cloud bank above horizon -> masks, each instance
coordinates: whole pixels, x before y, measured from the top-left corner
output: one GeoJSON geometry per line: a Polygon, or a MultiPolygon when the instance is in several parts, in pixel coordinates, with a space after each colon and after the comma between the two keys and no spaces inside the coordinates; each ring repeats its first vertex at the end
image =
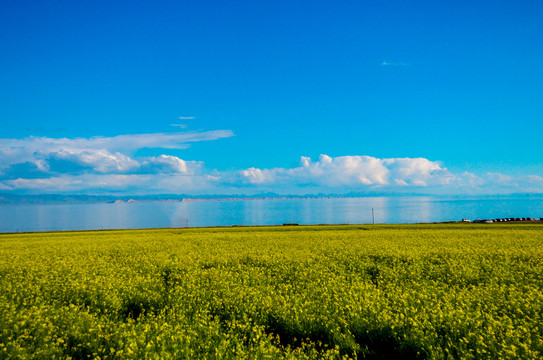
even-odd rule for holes
{"type": "Polygon", "coordinates": [[[237,170],[208,169],[202,161],[185,159],[169,154],[167,150],[182,150],[197,142],[217,140],[234,136],[231,130],[202,131],[122,135],[112,137],[66,138],[30,137],[19,139],[0,139],[0,191],[30,193],[73,193],[100,194],[107,193],[146,194],[173,193],[198,195],[203,194],[255,194],[265,192],[285,194],[372,192],[450,194],[479,194],[527,192],[543,192],[543,177],[535,175],[515,176],[497,173],[475,174],[469,172],[453,173],[439,162],[420,157],[416,158],[380,158],[364,155],[355,155],[332,157],[323,154],[316,160],[301,155],[299,166],[290,168],[263,168],[253,167],[237,170]],[[155,156],[137,156],[137,151],[146,148],[161,149],[162,154],[155,156]]]}

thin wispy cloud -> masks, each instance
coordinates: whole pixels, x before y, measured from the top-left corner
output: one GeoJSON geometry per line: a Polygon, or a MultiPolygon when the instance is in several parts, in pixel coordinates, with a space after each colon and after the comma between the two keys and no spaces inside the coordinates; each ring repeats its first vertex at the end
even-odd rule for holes
{"type": "Polygon", "coordinates": [[[108,137],[97,136],[88,138],[59,138],[37,137],[32,136],[21,139],[0,139],[0,152],[8,153],[12,151],[17,153],[20,149],[25,152],[35,152],[45,149],[50,150],[55,149],[59,150],[68,148],[87,149],[100,149],[130,151],[146,148],[184,149],[190,146],[190,143],[205,141],[210,141],[235,136],[231,130],[215,130],[213,131],[196,131],[186,132],[164,133],[133,134],[108,137]]]}
{"type": "Polygon", "coordinates": [[[184,120],[192,120],[197,118],[193,116],[192,116],[181,116],[177,119],[184,120]]]}
{"type": "Polygon", "coordinates": [[[170,126],[175,127],[177,127],[181,129],[185,129],[189,126],[185,124],[170,124],[170,126]]]}
{"type": "Polygon", "coordinates": [[[399,62],[383,61],[380,66],[402,67],[410,66],[412,64],[404,62],[399,62]]]}

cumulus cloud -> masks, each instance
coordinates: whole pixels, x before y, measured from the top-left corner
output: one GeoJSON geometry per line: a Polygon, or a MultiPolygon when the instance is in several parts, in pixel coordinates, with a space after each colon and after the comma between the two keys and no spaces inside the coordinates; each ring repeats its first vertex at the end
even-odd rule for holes
{"type": "Polygon", "coordinates": [[[175,156],[167,155],[161,155],[157,157],[150,157],[145,159],[142,164],[143,168],[147,167],[151,169],[151,173],[155,172],[170,173],[174,173],[187,174],[189,170],[189,165],[196,165],[196,162],[188,162],[181,159],[175,156]]]}
{"type": "Polygon", "coordinates": [[[266,168],[250,167],[245,169],[224,171],[209,169],[200,161],[190,161],[165,153],[169,149],[184,149],[194,142],[218,139],[233,136],[231,131],[224,131],[122,135],[113,137],[69,138],[58,139],[41,137],[32,137],[21,139],[0,139],[0,191],[55,192],[92,192],[161,193],[224,194],[255,193],[270,191],[286,194],[327,193],[344,193],[355,191],[419,192],[424,193],[451,194],[504,193],[527,191],[543,192],[543,177],[535,175],[515,176],[497,173],[475,174],[468,172],[453,173],[439,162],[423,158],[383,158],[361,155],[332,157],[324,154],[315,159],[302,156],[298,166],[287,168],[266,168]],[[165,151],[157,156],[138,156],[136,151],[146,147],[161,148],[165,151]]]}
{"type": "Polygon", "coordinates": [[[128,172],[141,166],[139,162],[119,152],[111,153],[104,149],[88,149],[66,148],[54,151],[46,150],[42,150],[35,154],[50,167],[48,168],[54,172],[78,172],[78,170],[91,169],[100,173],[117,173],[128,172]]]}
{"type": "Polygon", "coordinates": [[[248,169],[241,171],[241,175],[246,179],[246,181],[252,184],[259,184],[273,181],[273,176],[274,170],[263,170],[253,167],[248,169]]]}
{"type": "Polygon", "coordinates": [[[200,166],[198,162],[184,160],[172,155],[162,155],[155,157],[142,157],[132,158],[118,152],[114,153],[110,153],[105,150],[68,150],[49,154],[46,160],[50,173],[73,173],[92,172],[105,174],[156,173],[180,173],[185,174],[189,172],[189,167],[192,169],[200,166]]]}
{"type": "Polygon", "coordinates": [[[272,191],[283,189],[309,189],[318,192],[379,191],[401,192],[410,191],[426,193],[447,194],[490,194],[524,192],[543,192],[543,177],[535,175],[515,176],[496,173],[490,173],[479,175],[468,172],[454,173],[450,171],[439,162],[423,158],[379,158],[368,156],[349,156],[331,157],[327,155],[322,155],[315,161],[308,157],[301,157],[300,166],[292,168],[282,168],[262,169],[254,167],[239,171],[236,176],[232,176],[232,182],[240,182],[252,187],[272,191]]]}
{"type": "Polygon", "coordinates": [[[0,139],[0,179],[12,180],[17,179],[37,179],[69,174],[73,175],[86,173],[105,174],[177,173],[188,174],[193,170],[200,167],[200,162],[186,161],[175,156],[165,154],[155,157],[136,157],[132,154],[143,148],[184,149],[194,142],[215,140],[232,136],[232,132],[228,130],[218,130],[203,132],[166,133],[122,135],[112,137],[68,138],[29,137],[21,139],[0,139]]]}
{"type": "Polygon", "coordinates": [[[343,156],[334,158],[322,154],[317,161],[313,161],[308,157],[302,157],[300,161],[300,167],[286,169],[282,168],[268,169],[252,168],[240,171],[241,178],[246,182],[252,184],[263,184],[276,182],[321,185],[332,187],[351,186],[385,186],[389,185],[408,186],[419,186],[424,187],[434,185],[441,185],[449,183],[454,180],[454,176],[445,168],[441,167],[439,163],[423,158],[388,158],[382,159],[369,156],[343,156]]]}

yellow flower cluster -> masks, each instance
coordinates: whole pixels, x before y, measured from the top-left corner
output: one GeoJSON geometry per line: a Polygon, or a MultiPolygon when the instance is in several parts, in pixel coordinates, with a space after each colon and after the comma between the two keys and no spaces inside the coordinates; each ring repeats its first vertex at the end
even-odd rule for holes
{"type": "Polygon", "coordinates": [[[14,234],[0,234],[0,359],[342,359],[403,358],[412,359],[541,359],[543,355],[543,224],[436,224],[428,225],[254,227],[14,234]]]}

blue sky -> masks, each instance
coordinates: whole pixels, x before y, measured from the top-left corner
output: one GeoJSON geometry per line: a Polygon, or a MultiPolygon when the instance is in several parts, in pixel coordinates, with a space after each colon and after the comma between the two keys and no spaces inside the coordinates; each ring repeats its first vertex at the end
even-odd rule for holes
{"type": "Polygon", "coordinates": [[[41,193],[169,193],[208,194],[276,192],[285,193],[372,191],[463,194],[471,193],[543,192],[542,138],[543,128],[543,3],[539,1],[372,1],[254,1],[248,2],[188,1],[124,2],[96,1],[20,1],[2,5],[0,24],[0,192],[41,193]]]}

